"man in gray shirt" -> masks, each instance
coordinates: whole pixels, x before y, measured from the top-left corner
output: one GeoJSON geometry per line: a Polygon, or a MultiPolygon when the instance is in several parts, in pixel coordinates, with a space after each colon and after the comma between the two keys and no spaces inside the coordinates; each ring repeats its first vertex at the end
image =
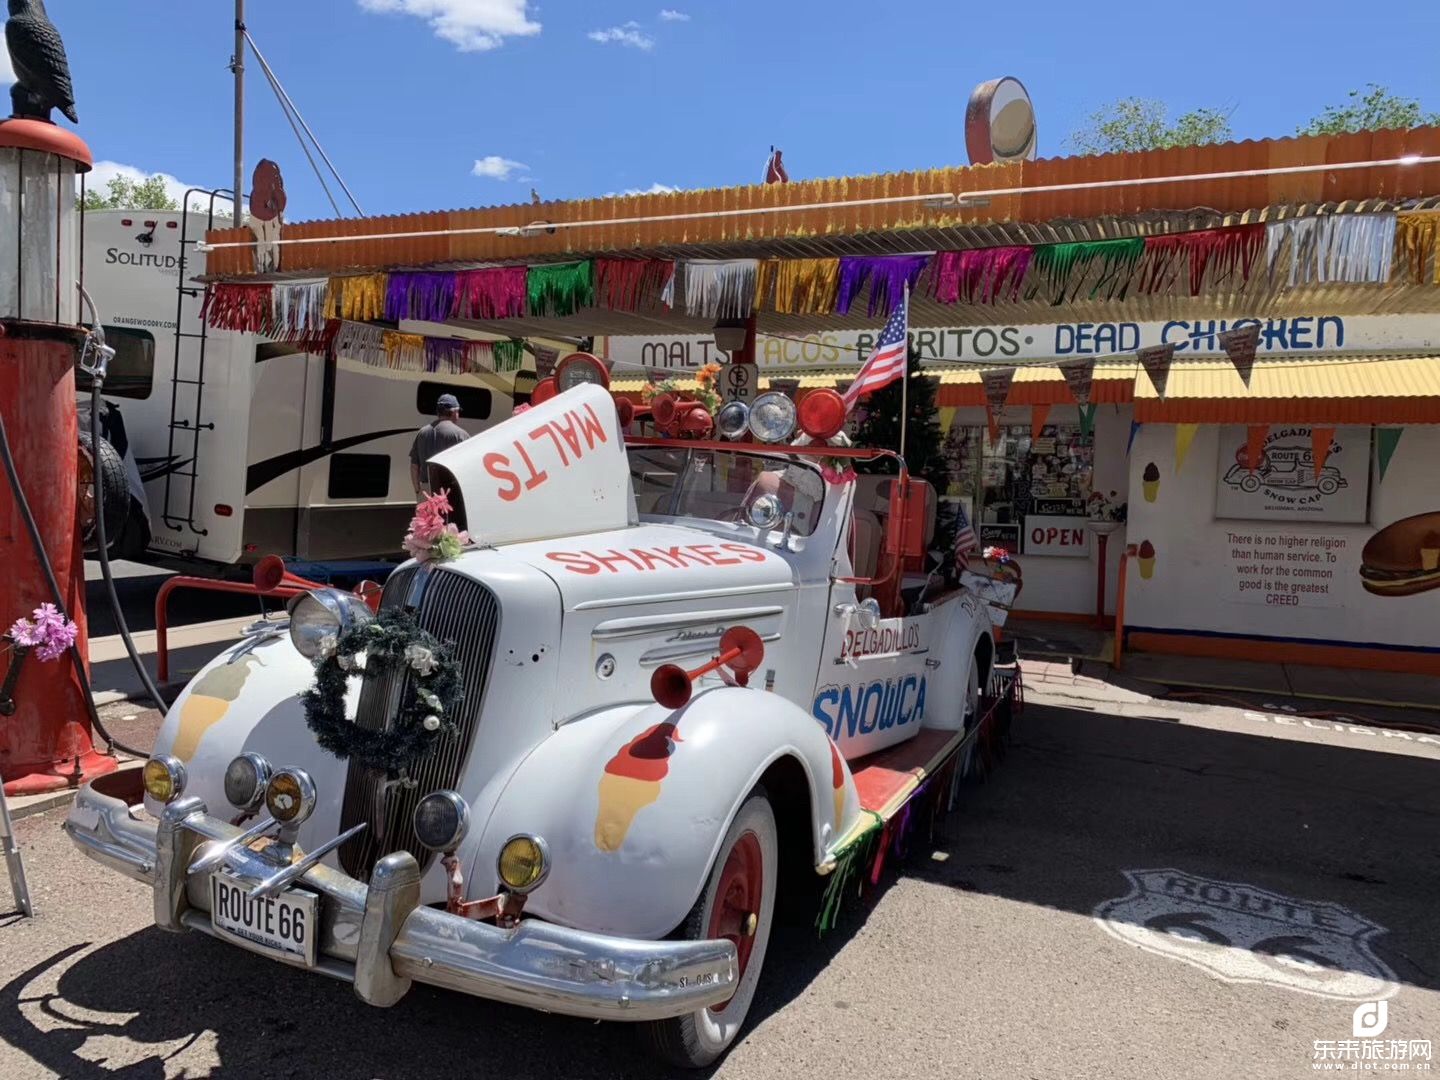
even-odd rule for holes
{"type": "Polygon", "coordinates": [[[410,472],[417,500],[431,491],[428,473],[428,461],[441,452],[466,440],[468,433],[456,423],[460,414],[459,402],[455,396],[447,393],[439,396],[436,405],[437,419],[419,429],[413,441],[410,455],[411,463],[410,472]]]}

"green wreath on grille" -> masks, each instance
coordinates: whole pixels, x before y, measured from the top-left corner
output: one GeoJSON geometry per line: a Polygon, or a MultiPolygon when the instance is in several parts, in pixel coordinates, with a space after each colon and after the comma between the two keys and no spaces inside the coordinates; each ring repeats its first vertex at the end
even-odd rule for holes
{"type": "Polygon", "coordinates": [[[345,632],[333,641],[324,640],[314,662],[316,682],[302,697],[307,725],[322,749],[342,759],[348,759],[385,773],[392,780],[434,753],[444,739],[453,738],[459,730],[455,718],[465,690],[452,648],[419,627],[413,614],[405,611],[382,611],[375,620],[345,632]],[[379,730],[364,729],[347,718],[345,700],[350,677],[357,674],[367,680],[408,669],[401,707],[388,726],[379,730]]]}

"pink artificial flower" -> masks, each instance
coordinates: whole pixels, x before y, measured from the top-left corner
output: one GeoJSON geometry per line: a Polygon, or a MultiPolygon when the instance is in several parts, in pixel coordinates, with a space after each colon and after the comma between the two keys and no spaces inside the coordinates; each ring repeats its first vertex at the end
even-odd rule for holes
{"type": "Polygon", "coordinates": [[[442,489],[441,491],[434,493],[421,503],[421,507],[437,515],[447,515],[454,510],[448,499],[448,489],[442,489]]]}
{"type": "Polygon", "coordinates": [[[9,629],[8,635],[17,646],[32,647],[39,645],[41,640],[38,631],[38,627],[28,619],[20,618],[9,629]]]}
{"type": "Polygon", "coordinates": [[[522,404],[515,407],[512,411],[512,416],[519,415],[529,410],[532,406],[528,404],[522,404]]]}

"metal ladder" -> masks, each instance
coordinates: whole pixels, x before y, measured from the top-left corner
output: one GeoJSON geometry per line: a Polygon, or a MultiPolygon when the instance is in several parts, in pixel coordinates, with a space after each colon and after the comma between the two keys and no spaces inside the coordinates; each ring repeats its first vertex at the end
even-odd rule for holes
{"type": "Polygon", "coordinates": [[[179,440],[183,445],[184,433],[189,435],[189,458],[185,468],[170,470],[165,473],[162,519],[168,528],[177,533],[187,529],[196,536],[207,536],[209,530],[195,526],[195,512],[201,431],[214,430],[214,423],[201,422],[208,336],[208,323],[200,317],[198,332],[184,330],[184,309],[186,299],[200,297],[204,290],[188,283],[191,248],[204,238],[191,238],[188,232],[190,199],[193,194],[209,198],[206,232],[214,227],[216,198],[233,199],[232,193],[226,189],[192,188],[186,191],[182,206],[180,249],[177,288],[174,353],[171,376],[171,398],[166,461],[175,462],[177,433],[182,433],[179,440]],[[193,378],[182,377],[181,359],[186,341],[198,342],[193,378]],[[180,386],[194,386],[193,416],[185,417],[178,416],[180,386]],[[188,479],[188,499],[172,495],[174,480],[181,477],[188,479]],[[172,502],[184,503],[183,510],[172,502]]]}
{"type": "Polygon", "coordinates": [[[27,917],[33,916],[34,912],[28,889],[20,850],[14,838],[13,825],[5,799],[3,788],[0,788],[0,850],[3,854],[8,867],[12,893],[18,910],[27,917]]]}

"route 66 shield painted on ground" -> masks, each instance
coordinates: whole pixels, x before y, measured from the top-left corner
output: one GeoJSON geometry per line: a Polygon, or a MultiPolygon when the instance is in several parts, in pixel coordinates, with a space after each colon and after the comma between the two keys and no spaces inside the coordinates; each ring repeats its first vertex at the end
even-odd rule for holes
{"type": "Polygon", "coordinates": [[[1371,941],[1386,929],[1349,909],[1333,903],[1293,898],[1244,883],[1205,878],[1169,868],[1123,870],[1131,890],[1124,896],[1101,903],[1092,914],[1103,930],[1122,941],[1157,955],[1182,961],[1227,982],[1263,984],[1343,1000],[1373,1000],[1388,997],[1399,989],[1395,973],[1371,951],[1371,941]]]}

